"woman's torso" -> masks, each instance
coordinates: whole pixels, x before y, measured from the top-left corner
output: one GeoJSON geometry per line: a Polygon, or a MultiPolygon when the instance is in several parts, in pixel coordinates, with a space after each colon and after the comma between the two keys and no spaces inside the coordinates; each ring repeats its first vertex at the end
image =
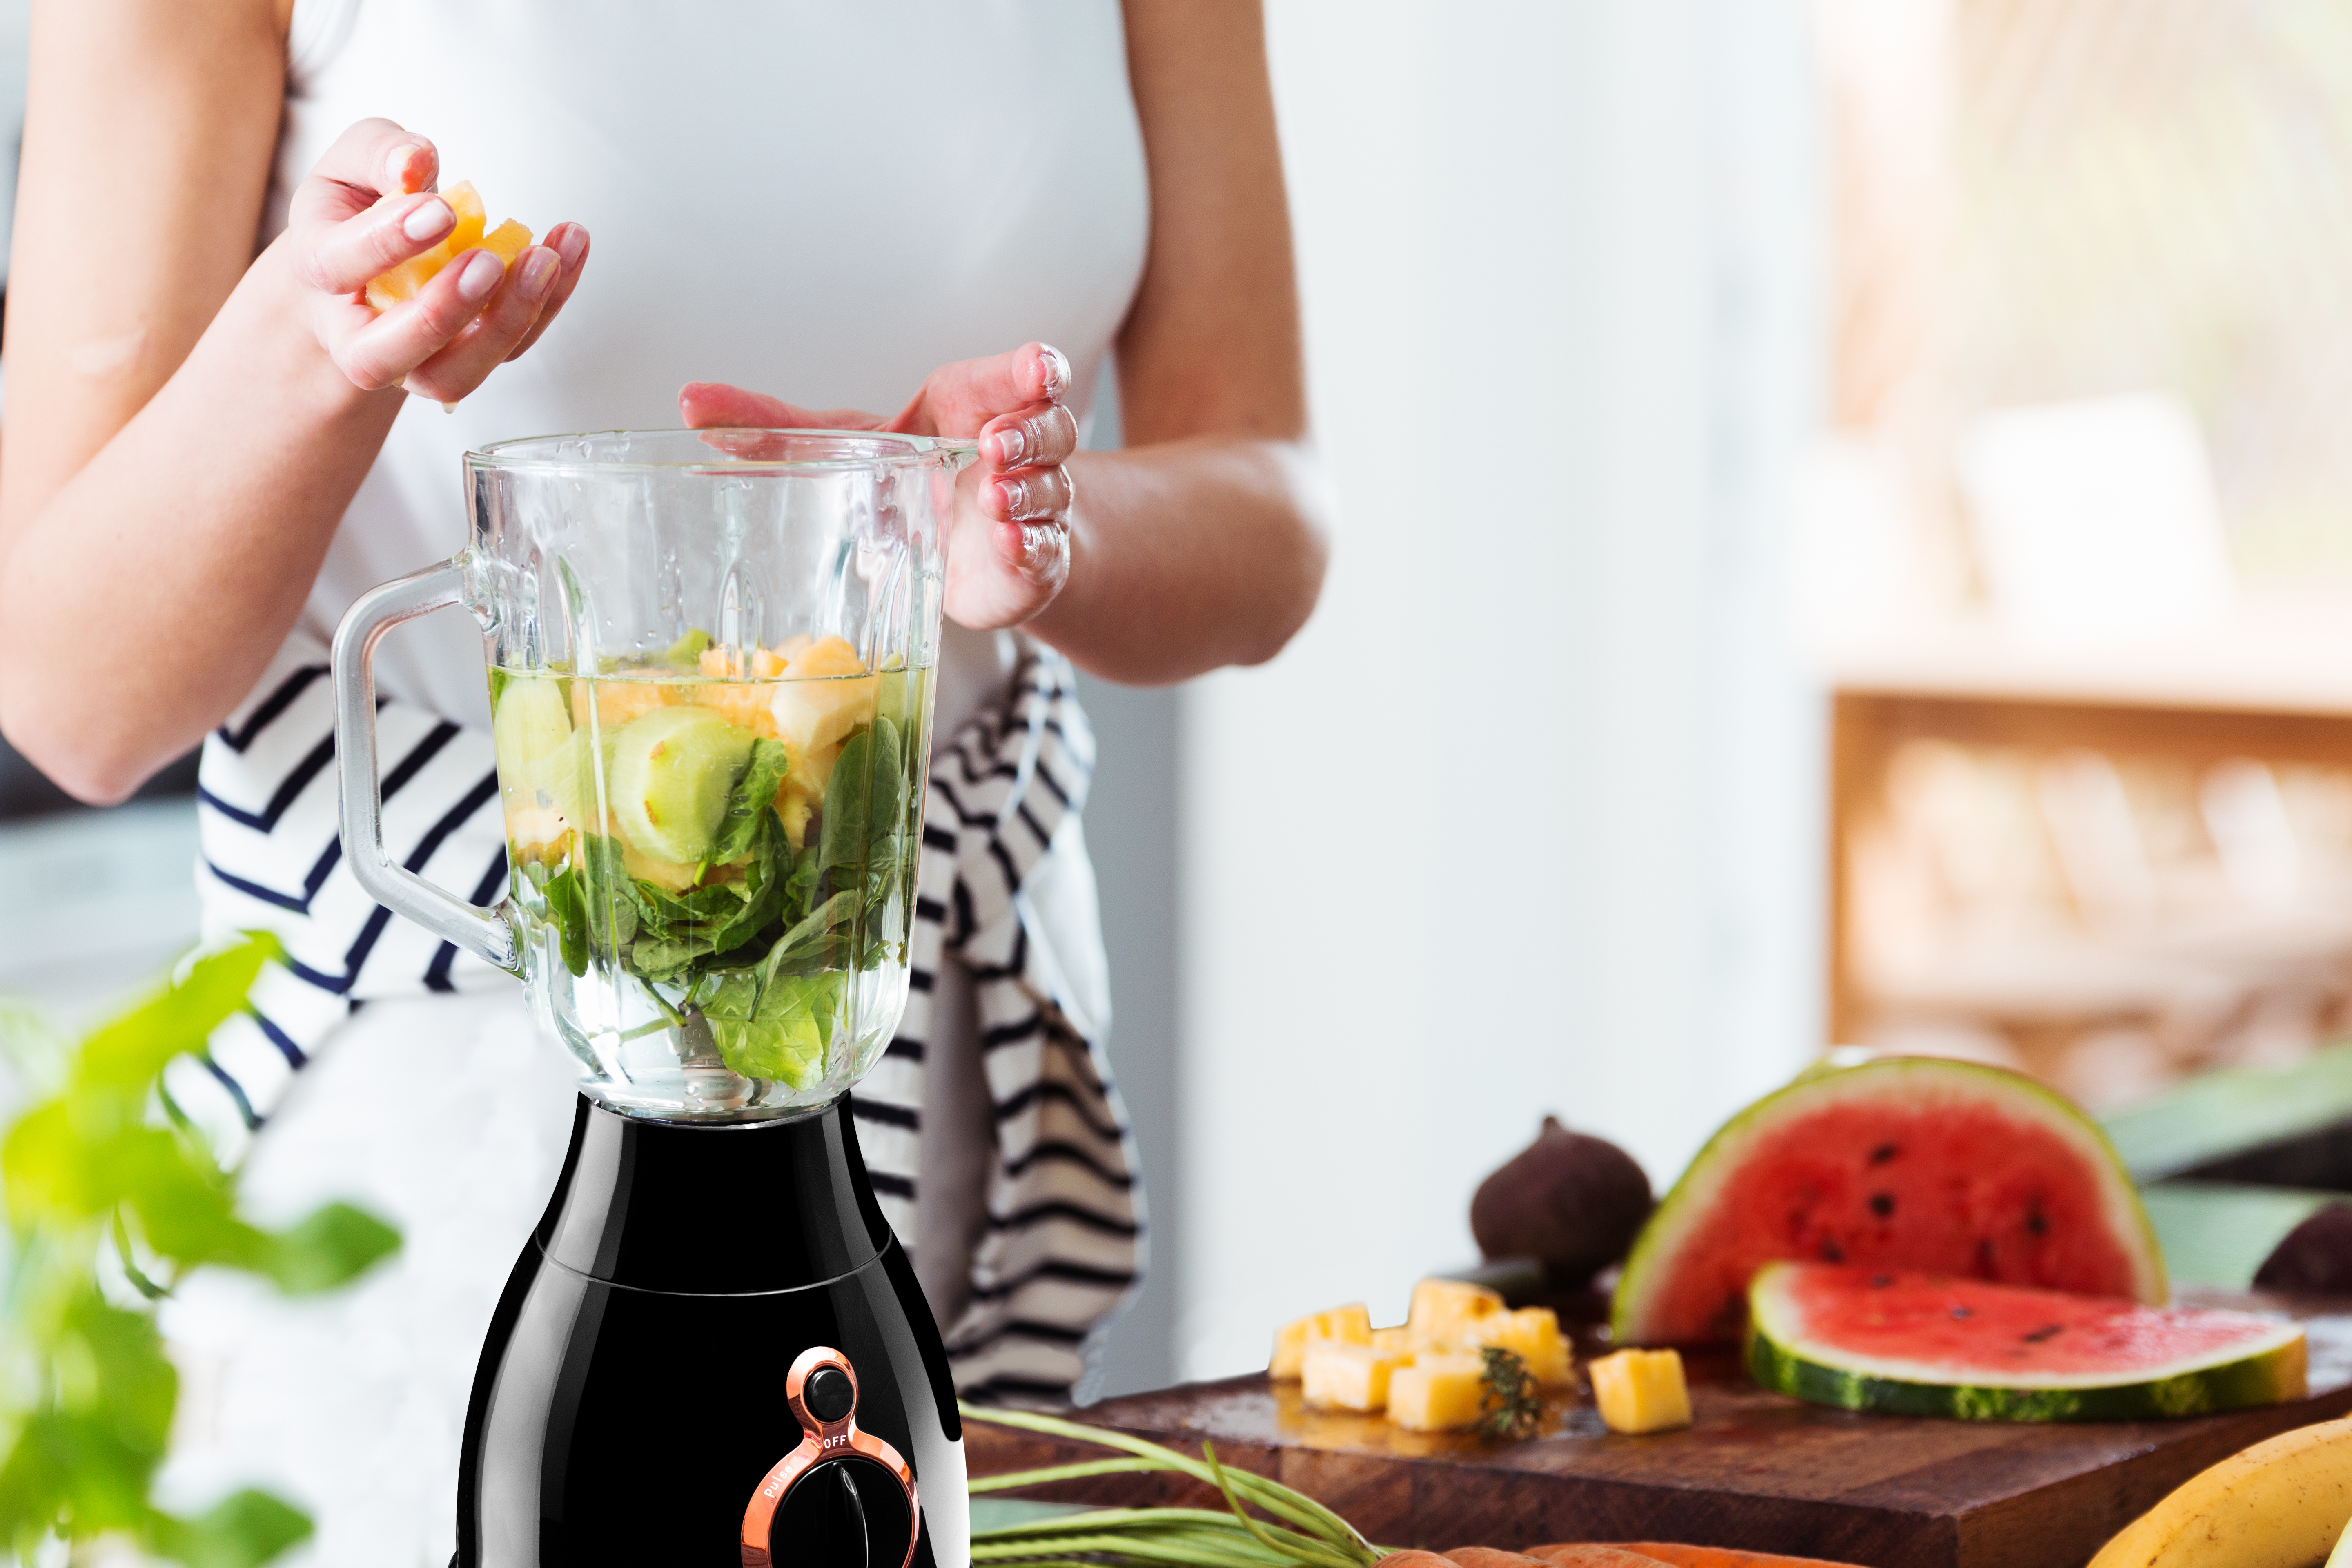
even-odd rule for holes
{"type": "MultiPolygon", "coordinates": [[[[289,97],[271,205],[274,229],[292,188],[352,121],[383,115],[436,142],[446,182],[474,181],[496,219],[513,216],[539,230],[576,218],[593,236],[590,266],[562,317],[528,355],[500,369],[453,414],[418,398],[405,407],[337,533],[304,612],[304,629],[322,638],[359,593],[463,546],[459,455],[488,440],[559,431],[677,425],[676,392],[688,380],[734,382],[808,406],[895,412],[936,365],[1045,340],[1069,354],[1083,411],[1141,272],[1150,205],[1117,0],[938,0],[886,5],[817,0],[298,0],[289,43],[289,97]]],[[[390,637],[377,658],[383,688],[458,721],[487,721],[480,638],[460,616],[443,615],[390,637]]],[[[940,733],[984,699],[1010,662],[1003,640],[950,630],[940,689],[940,733]]]]}

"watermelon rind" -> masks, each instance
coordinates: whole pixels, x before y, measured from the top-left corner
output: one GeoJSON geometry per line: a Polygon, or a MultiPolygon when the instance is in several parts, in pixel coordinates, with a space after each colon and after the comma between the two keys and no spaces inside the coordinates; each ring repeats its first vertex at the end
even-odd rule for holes
{"type": "Polygon", "coordinates": [[[1788,1120],[1817,1112],[1839,1102],[1916,1094],[1960,1093],[1998,1103],[2021,1119],[2034,1121],[2074,1145],[2086,1169],[2096,1173],[2106,1229],[2133,1263],[2132,1300],[2158,1307],[2169,1300],[2169,1289],[2158,1237],[2122,1159],[2100,1126],[2065,1098],[2021,1074],[1986,1065],[1938,1058],[1880,1058],[1848,1067],[1815,1067],[1730,1118],[1701,1148],[1639,1234],[1622,1271],[1612,1301],[1612,1333],[1619,1345],[1673,1342],[1654,1327],[1657,1303],[1670,1296],[1689,1240],[1741,1172],[1743,1162],[1788,1120]]]}
{"type": "Polygon", "coordinates": [[[2179,1417],[2273,1405],[2306,1395],[2308,1343],[2302,1325],[2282,1320],[2265,1332],[2216,1352],[2121,1377],[2091,1373],[2003,1376],[1971,1368],[1963,1382],[1942,1376],[1933,1365],[1846,1354],[1835,1347],[1807,1340],[1779,1300],[1776,1285],[1798,1266],[1781,1264],[1761,1269],[1751,1287],[1747,1363],[1759,1385],[1812,1403],[1852,1411],[1979,1421],[2027,1422],[2088,1422],[2179,1417]]]}

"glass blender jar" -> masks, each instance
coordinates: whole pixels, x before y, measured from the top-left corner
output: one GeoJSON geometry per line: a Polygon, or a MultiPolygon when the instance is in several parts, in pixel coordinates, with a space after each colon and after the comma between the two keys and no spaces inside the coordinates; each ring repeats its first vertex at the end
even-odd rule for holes
{"type": "Polygon", "coordinates": [[[362,596],[333,640],[344,847],[357,879],[382,904],[522,978],[538,1021],[575,1059],[581,1095],[562,1176],[494,1315],[477,1374],[458,1479],[459,1568],[534,1568],[663,1561],[793,1562],[855,1568],[963,1568],[970,1559],[960,1425],[944,1352],[908,1258],[876,1204],[844,1095],[882,1056],[905,1005],[944,572],[944,531],[971,444],[859,431],[672,431],[550,437],[495,444],[464,459],[471,545],[454,558],[362,596]],[[382,839],[372,652],[401,620],[462,605],[483,626],[509,870],[507,896],[488,909],[456,898],[389,858],[382,839]]]}
{"type": "Polygon", "coordinates": [[[971,446],[880,434],[669,431],[545,437],[500,443],[466,457],[474,546],[462,555],[362,599],[339,634],[344,818],[356,875],[378,901],[525,979],[538,1017],[577,1059],[583,1092],[616,1111],[667,1120],[742,1121],[793,1115],[834,1100],[875,1063],[902,1013],[944,567],[940,525],[971,446]],[[509,896],[488,910],[462,902],[387,859],[378,833],[370,657],[376,637],[401,619],[462,603],[483,623],[509,867],[509,896]]]}

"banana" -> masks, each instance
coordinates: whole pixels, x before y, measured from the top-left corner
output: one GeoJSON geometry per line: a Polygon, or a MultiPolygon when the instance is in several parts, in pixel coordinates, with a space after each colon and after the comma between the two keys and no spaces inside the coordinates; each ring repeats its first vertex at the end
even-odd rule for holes
{"type": "MultiPolygon", "coordinates": [[[[2352,1521],[2352,1417],[2296,1429],[2249,1447],[2194,1476],[2107,1543],[2089,1568],[2314,1568],[2326,1560],[2352,1521]]],[[[2336,1554],[2352,1563],[2352,1552],[2336,1554]]]]}

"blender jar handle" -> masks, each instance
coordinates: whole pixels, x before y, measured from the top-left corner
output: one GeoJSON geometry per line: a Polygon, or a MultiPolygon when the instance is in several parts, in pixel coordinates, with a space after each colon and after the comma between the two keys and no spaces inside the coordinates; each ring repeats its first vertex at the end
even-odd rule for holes
{"type": "Polygon", "coordinates": [[[462,555],[370,590],[354,603],[338,626],[332,643],[331,668],[337,702],[336,738],[340,781],[341,834],[345,857],[358,883],[379,903],[508,973],[520,973],[520,957],[509,900],[486,909],[456,897],[390,858],[383,839],[373,657],[377,641],[390,627],[436,610],[467,604],[466,559],[462,555]]]}

